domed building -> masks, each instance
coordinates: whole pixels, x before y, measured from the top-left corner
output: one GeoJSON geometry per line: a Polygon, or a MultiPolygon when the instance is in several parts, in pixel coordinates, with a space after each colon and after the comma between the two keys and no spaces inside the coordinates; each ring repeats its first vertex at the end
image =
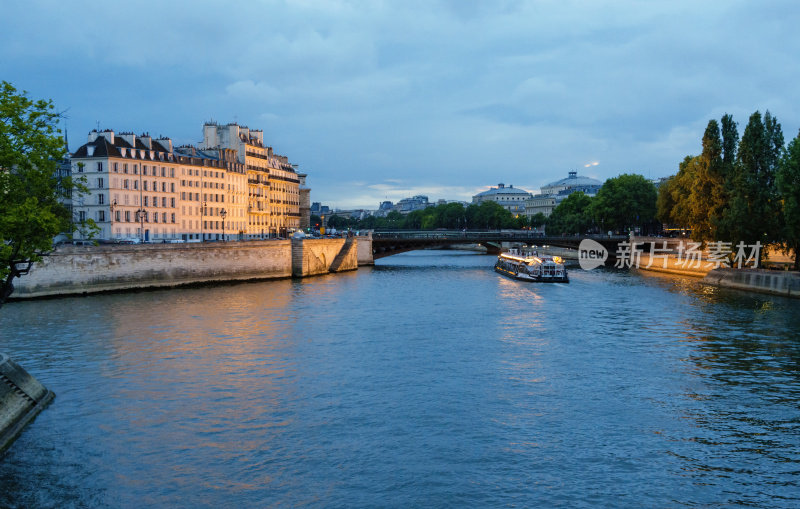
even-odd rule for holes
{"type": "Polygon", "coordinates": [[[479,204],[484,201],[493,201],[499,204],[508,210],[513,214],[524,214],[526,210],[526,201],[532,198],[532,194],[529,192],[511,185],[507,187],[501,182],[496,188],[493,187],[488,190],[473,196],[472,203],[479,204]]]}
{"type": "Polygon", "coordinates": [[[604,183],[600,181],[589,177],[578,176],[577,171],[570,171],[567,178],[561,179],[541,187],[541,193],[531,197],[526,203],[525,213],[529,217],[539,213],[549,216],[555,207],[569,195],[574,192],[580,191],[589,196],[595,196],[604,183]]]}

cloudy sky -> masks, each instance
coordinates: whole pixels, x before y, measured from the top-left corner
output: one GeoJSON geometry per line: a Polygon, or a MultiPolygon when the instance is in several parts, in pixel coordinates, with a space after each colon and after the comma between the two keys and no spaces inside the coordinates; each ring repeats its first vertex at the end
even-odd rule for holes
{"type": "Polygon", "coordinates": [[[633,171],[652,178],[671,175],[684,155],[699,153],[700,137],[708,120],[731,112],[743,130],[750,112],[769,109],[781,122],[788,142],[800,125],[800,2],[790,1],[600,1],[476,1],[472,0],[322,1],[85,1],[4,2],[0,24],[0,78],[38,98],[50,98],[67,113],[71,150],[76,150],[93,127],[164,135],[182,144],[200,142],[204,121],[235,122],[264,130],[265,141],[307,173],[313,199],[340,208],[377,208],[379,201],[426,193],[431,199],[469,199],[473,194],[501,182],[531,191],[572,171],[602,179],[633,171]]]}

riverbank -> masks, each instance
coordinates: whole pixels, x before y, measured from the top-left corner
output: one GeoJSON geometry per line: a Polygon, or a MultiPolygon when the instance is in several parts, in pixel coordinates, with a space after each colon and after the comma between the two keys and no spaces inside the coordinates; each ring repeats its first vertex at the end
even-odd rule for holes
{"type": "Polygon", "coordinates": [[[796,272],[759,269],[742,269],[720,268],[711,271],[703,278],[703,282],[714,286],[795,298],[800,298],[800,273],[796,272]]]}
{"type": "Polygon", "coordinates": [[[11,296],[12,300],[151,288],[181,286],[215,282],[263,280],[310,276],[358,269],[360,257],[367,264],[371,249],[366,245],[359,249],[359,244],[369,244],[369,239],[343,238],[305,239],[175,244],[108,245],[88,246],[62,246],[34,265],[29,273],[15,280],[15,289],[11,296]]]}

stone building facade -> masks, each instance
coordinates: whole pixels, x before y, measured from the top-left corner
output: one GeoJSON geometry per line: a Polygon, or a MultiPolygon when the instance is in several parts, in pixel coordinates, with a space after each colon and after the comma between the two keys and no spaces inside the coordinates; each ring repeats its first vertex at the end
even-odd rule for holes
{"type": "MultiPolygon", "coordinates": [[[[217,138],[208,136],[208,125],[204,131],[204,144],[200,147],[188,146],[174,147],[171,139],[115,132],[111,130],[90,132],[87,142],[71,156],[72,175],[82,179],[88,192],[74,194],[72,200],[73,214],[76,221],[93,220],[99,231],[93,235],[97,239],[168,242],[173,241],[232,240],[286,236],[299,226],[299,180],[286,157],[273,155],[271,147],[263,147],[261,133],[229,123],[217,138]]],[[[76,238],[88,238],[89,232],[85,229],[76,233],[76,238]]]]}

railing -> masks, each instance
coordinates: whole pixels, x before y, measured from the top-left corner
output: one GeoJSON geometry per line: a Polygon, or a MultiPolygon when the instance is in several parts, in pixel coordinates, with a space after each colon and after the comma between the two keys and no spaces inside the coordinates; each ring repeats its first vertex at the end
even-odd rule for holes
{"type": "Polygon", "coordinates": [[[542,233],[529,230],[424,230],[397,230],[395,231],[373,231],[373,239],[413,239],[446,240],[464,239],[469,240],[515,240],[542,239],[577,240],[587,238],[600,241],[604,240],[615,241],[627,240],[628,236],[611,236],[598,234],[561,236],[546,235],[542,233]]]}

